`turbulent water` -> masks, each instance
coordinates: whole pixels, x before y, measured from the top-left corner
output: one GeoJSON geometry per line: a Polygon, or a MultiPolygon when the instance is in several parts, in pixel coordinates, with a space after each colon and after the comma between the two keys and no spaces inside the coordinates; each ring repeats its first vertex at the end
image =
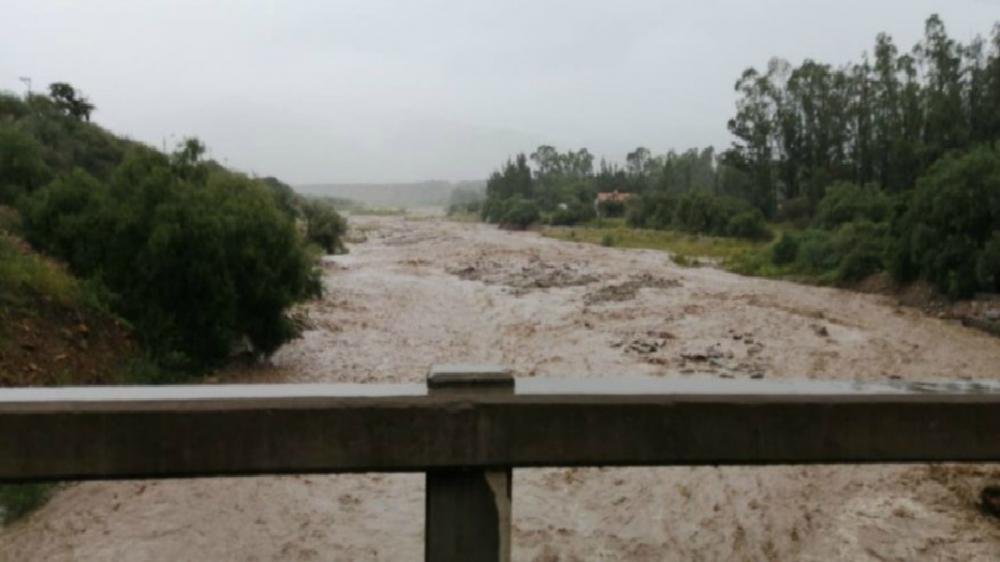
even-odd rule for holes
{"type": "MultiPolygon", "coordinates": [[[[663,254],[565,243],[479,225],[397,218],[360,218],[353,225],[368,238],[327,263],[325,299],[309,307],[313,329],[275,355],[275,368],[242,378],[259,381],[420,382],[432,363],[501,363],[513,367],[518,378],[544,375],[603,377],[630,374],[682,377],[692,375],[745,379],[805,378],[873,381],[995,377],[1000,360],[1000,340],[899,306],[884,297],[737,276],[709,268],[678,268],[663,254]]],[[[975,510],[976,496],[983,483],[1000,481],[1000,467],[883,466],[821,467],[515,470],[513,552],[515,560],[915,560],[988,560],[1000,556],[1000,524],[975,510]]],[[[421,475],[349,475],[81,484],[68,487],[41,511],[0,533],[0,560],[417,560],[422,557],[423,479],[421,475]]]]}

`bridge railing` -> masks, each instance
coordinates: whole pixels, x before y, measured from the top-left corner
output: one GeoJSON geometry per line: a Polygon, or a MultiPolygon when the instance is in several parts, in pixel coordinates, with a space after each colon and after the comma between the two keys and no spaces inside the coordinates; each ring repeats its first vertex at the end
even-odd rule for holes
{"type": "Polygon", "coordinates": [[[690,378],[517,379],[502,369],[486,367],[449,367],[432,370],[426,385],[310,384],[0,389],[0,482],[227,476],[301,473],[426,472],[426,556],[428,560],[508,560],[510,551],[511,469],[517,467],[583,466],[759,465],[831,463],[1000,462],[1000,382],[978,382],[865,384],[844,382],[745,381],[690,378]]]}

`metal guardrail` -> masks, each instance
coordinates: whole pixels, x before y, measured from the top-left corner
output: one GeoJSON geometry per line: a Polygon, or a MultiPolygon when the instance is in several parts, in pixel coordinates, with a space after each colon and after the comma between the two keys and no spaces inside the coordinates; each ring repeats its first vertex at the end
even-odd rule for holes
{"type": "Polygon", "coordinates": [[[427,473],[427,560],[505,560],[509,559],[511,470],[515,467],[645,465],[752,465],[827,463],[980,462],[1000,461],[1000,382],[903,383],[873,384],[835,382],[744,381],[688,378],[520,379],[515,382],[508,371],[487,367],[454,367],[433,369],[426,385],[254,385],[0,389],[0,482],[142,478],[179,478],[265,474],[409,471],[427,473]]]}

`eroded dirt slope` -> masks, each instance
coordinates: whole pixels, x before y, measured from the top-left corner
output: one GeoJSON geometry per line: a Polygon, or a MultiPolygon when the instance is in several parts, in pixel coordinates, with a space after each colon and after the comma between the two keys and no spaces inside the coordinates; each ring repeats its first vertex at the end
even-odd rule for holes
{"type": "MultiPolygon", "coordinates": [[[[709,268],[678,269],[662,253],[570,244],[478,225],[395,218],[368,218],[356,223],[369,239],[328,263],[327,298],[311,307],[314,328],[275,355],[276,368],[255,378],[262,381],[419,382],[433,363],[482,362],[510,364],[519,376],[613,376],[617,374],[759,378],[887,379],[996,378],[1000,361],[1000,339],[898,306],[884,297],[737,276],[709,268]]],[[[514,472],[515,560],[988,560],[1000,557],[1000,524],[975,510],[976,495],[984,482],[1000,480],[1000,467],[818,467],[773,468],[553,469],[514,472]]],[[[418,560],[422,556],[423,482],[421,475],[359,475],[83,484],[69,487],[43,509],[0,534],[0,560],[418,560]]]]}

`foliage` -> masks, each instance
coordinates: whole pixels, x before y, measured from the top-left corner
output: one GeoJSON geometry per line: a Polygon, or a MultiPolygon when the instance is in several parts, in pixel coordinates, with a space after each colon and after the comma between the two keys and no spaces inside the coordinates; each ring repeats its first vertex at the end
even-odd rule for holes
{"type": "Polygon", "coordinates": [[[24,305],[27,298],[39,297],[61,305],[87,305],[97,309],[101,307],[101,299],[95,288],[74,278],[62,269],[48,262],[36,254],[19,249],[15,238],[0,231],[0,305],[7,307],[24,305]]]}
{"type": "Polygon", "coordinates": [[[0,524],[7,524],[16,520],[32,511],[46,502],[55,489],[55,485],[48,483],[29,483],[27,484],[6,484],[0,485],[0,524]]]}
{"type": "Polygon", "coordinates": [[[737,238],[742,238],[754,240],[767,240],[771,239],[773,235],[767,226],[763,216],[758,209],[747,209],[731,216],[729,220],[725,231],[725,235],[737,238]]]}
{"type": "MultiPolygon", "coordinates": [[[[299,208],[302,204],[302,198],[287,184],[274,177],[264,177],[259,180],[262,185],[268,189],[279,208],[288,215],[294,218],[298,218],[301,214],[299,208]]],[[[326,202],[333,208],[334,202],[326,202]]]]}
{"type": "Polygon", "coordinates": [[[608,200],[598,202],[597,211],[600,216],[611,218],[622,217],[625,213],[625,205],[622,201],[608,200]]]}
{"type": "Polygon", "coordinates": [[[790,223],[801,228],[807,226],[815,212],[815,206],[809,198],[804,196],[800,196],[782,201],[779,205],[776,218],[781,221],[790,223]]]}
{"type": "Polygon", "coordinates": [[[40,150],[40,156],[48,172],[43,178],[46,182],[54,174],[70,172],[75,168],[81,168],[99,179],[106,180],[121,161],[127,148],[139,145],[133,142],[115,137],[94,124],[82,121],[68,114],[53,100],[46,96],[36,94],[24,99],[9,95],[0,95],[0,128],[9,127],[31,138],[40,150]]]}
{"type": "MultiPolygon", "coordinates": [[[[286,313],[291,305],[319,292],[315,258],[295,228],[303,204],[290,187],[274,178],[256,180],[229,172],[215,162],[202,160],[207,148],[196,138],[186,138],[167,156],[140,144],[118,138],[87,121],[94,106],[68,83],[54,83],[48,95],[0,95],[0,203],[17,201],[23,216],[23,233],[37,248],[65,261],[74,273],[84,278],[85,295],[97,295],[134,325],[148,355],[168,367],[193,368],[215,364],[245,339],[257,354],[268,353],[296,333],[296,324],[286,313]]],[[[81,298],[69,276],[21,257],[3,261],[3,272],[8,286],[31,287],[68,298],[81,298]]],[[[304,228],[314,241],[328,250],[340,250],[344,223],[328,206],[312,206],[304,228]]]]}
{"type": "Polygon", "coordinates": [[[306,199],[302,204],[302,212],[306,225],[306,236],[309,241],[315,243],[328,254],[341,253],[345,251],[342,240],[347,228],[346,222],[329,202],[319,199],[306,199]]]}
{"type": "Polygon", "coordinates": [[[76,91],[69,83],[57,82],[49,85],[50,96],[57,108],[76,119],[89,121],[91,112],[95,109],[94,105],[76,91]]]}
{"type": "Polygon", "coordinates": [[[539,210],[536,204],[532,201],[522,197],[515,197],[508,201],[504,212],[499,222],[503,226],[509,228],[523,229],[538,222],[540,218],[539,210]]]}
{"type": "Polygon", "coordinates": [[[606,236],[613,240],[615,247],[659,250],[671,253],[673,257],[682,256],[689,258],[707,258],[725,264],[730,260],[746,254],[761,252],[767,247],[763,242],[721,237],[714,237],[687,233],[671,230],[640,229],[628,227],[621,223],[610,222],[605,226],[599,226],[592,223],[585,226],[565,227],[547,227],[540,230],[543,236],[562,240],[595,244],[602,244],[606,236]]]}
{"type": "Polygon", "coordinates": [[[552,215],[548,223],[557,226],[570,226],[587,222],[596,218],[596,214],[594,210],[593,206],[580,202],[574,202],[567,204],[562,204],[552,215]]]}
{"type": "Polygon", "coordinates": [[[977,260],[976,267],[977,279],[982,287],[988,288],[992,287],[994,291],[1000,291],[1000,232],[994,231],[993,235],[981,251],[977,260]]]}
{"type": "Polygon", "coordinates": [[[771,261],[776,265],[785,265],[794,262],[798,255],[800,245],[798,236],[794,233],[784,232],[778,242],[771,247],[771,261]]]}
{"type": "Polygon", "coordinates": [[[891,209],[891,198],[872,184],[861,186],[845,182],[838,182],[827,188],[825,195],[818,205],[815,220],[816,225],[822,228],[831,229],[848,222],[863,220],[874,222],[881,222],[888,219],[891,209]]]}
{"type": "Polygon", "coordinates": [[[855,222],[845,223],[837,230],[832,239],[831,244],[832,253],[837,263],[834,273],[834,279],[842,282],[857,281],[884,269],[884,257],[886,249],[886,241],[887,225],[883,223],[875,223],[865,220],[855,222]]]}
{"type": "Polygon", "coordinates": [[[897,193],[913,189],[917,179],[937,160],[949,152],[1000,140],[1000,25],[995,26],[989,45],[979,36],[964,46],[948,36],[942,19],[932,14],[926,21],[923,38],[908,52],[899,50],[887,34],[877,35],[871,61],[866,54],[861,60],[839,67],[808,59],[796,67],[776,57],[762,70],[748,68],[736,82],[737,110],[728,125],[736,140],[721,158],[749,180],[739,185],[738,192],[769,217],[786,201],[805,198],[814,203],[820,201],[829,185],[839,181],[860,185],[874,184],[883,193],[897,193]]]}
{"type": "Polygon", "coordinates": [[[41,147],[32,137],[12,126],[0,124],[0,204],[12,204],[22,195],[32,191],[44,183],[49,174],[46,166],[41,156],[41,147]]]}
{"type": "Polygon", "coordinates": [[[288,306],[318,293],[318,276],[296,232],[292,218],[281,211],[268,191],[259,183],[229,172],[180,173],[175,160],[147,150],[132,152],[106,185],[81,170],[61,177],[28,198],[24,205],[25,232],[36,247],[66,260],[76,273],[102,282],[116,296],[113,306],[134,325],[146,349],[167,363],[193,366],[213,364],[225,358],[235,343],[245,336],[257,354],[269,353],[296,334],[295,324],[286,313],[288,306]],[[204,183],[194,183],[187,177],[205,177],[204,183]]]}
{"type": "Polygon", "coordinates": [[[998,291],[996,267],[996,239],[1000,226],[1000,147],[983,146],[962,155],[949,155],[938,162],[920,179],[906,209],[893,221],[891,232],[893,238],[889,259],[891,271],[896,278],[903,281],[919,278],[928,280],[940,290],[954,297],[968,296],[978,290],[998,291]]]}

